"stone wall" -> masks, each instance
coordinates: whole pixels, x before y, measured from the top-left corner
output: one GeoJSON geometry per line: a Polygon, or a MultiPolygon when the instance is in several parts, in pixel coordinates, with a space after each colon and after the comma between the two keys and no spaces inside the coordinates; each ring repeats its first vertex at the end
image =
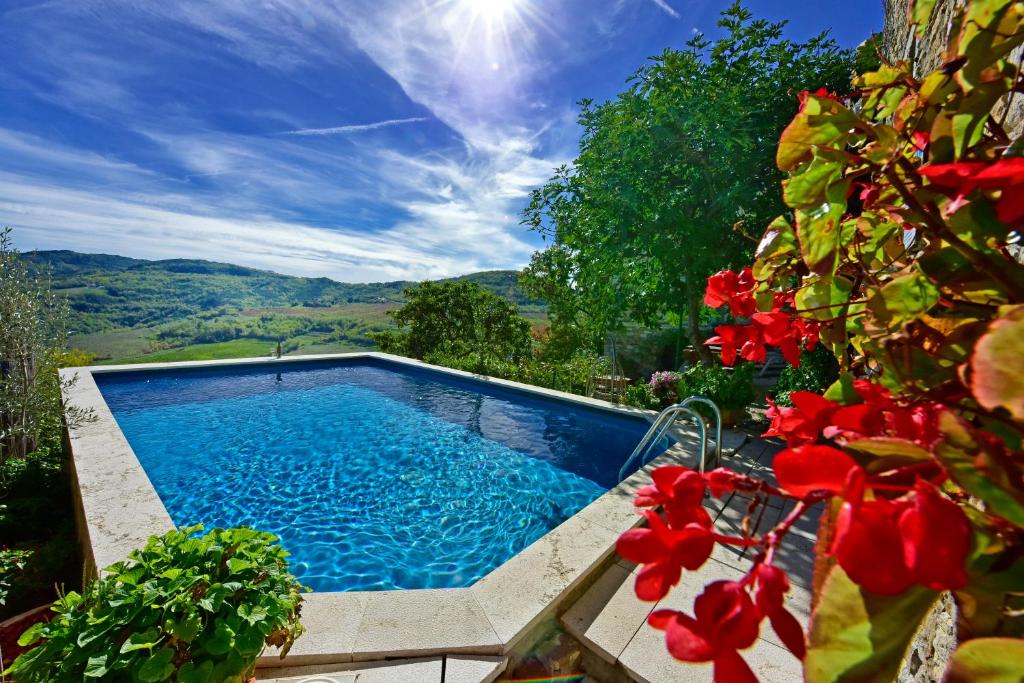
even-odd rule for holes
{"type": "MultiPolygon", "coordinates": [[[[890,62],[907,61],[911,63],[914,75],[919,78],[933,71],[945,61],[944,54],[951,30],[954,10],[965,5],[968,0],[937,0],[931,22],[923,36],[918,37],[909,22],[910,0],[884,0],[885,16],[883,31],[883,55],[890,62]]],[[[1008,102],[1003,102],[996,110],[997,117],[1002,116],[1004,107],[1009,106],[1004,125],[1011,138],[1019,138],[1024,130],[1024,97],[1018,96],[1008,102]]],[[[1011,60],[1020,61],[1024,52],[1024,48],[1019,48],[1011,54],[1011,60]]]]}

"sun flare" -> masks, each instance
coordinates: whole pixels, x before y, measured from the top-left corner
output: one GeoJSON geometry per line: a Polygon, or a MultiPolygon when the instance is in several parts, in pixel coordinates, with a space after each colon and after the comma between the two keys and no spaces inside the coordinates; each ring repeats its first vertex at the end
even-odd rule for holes
{"type": "Polygon", "coordinates": [[[472,14],[478,17],[490,20],[501,20],[511,15],[515,15],[523,1],[521,0],[462,0],[472,14]]]}

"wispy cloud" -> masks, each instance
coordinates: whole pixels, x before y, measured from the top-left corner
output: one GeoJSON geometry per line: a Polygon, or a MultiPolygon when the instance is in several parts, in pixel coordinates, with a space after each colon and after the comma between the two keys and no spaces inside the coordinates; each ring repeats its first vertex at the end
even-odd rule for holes
{"type": "Polygon", "coordinates": [[[394,119],[375,122],[367,124],[359,124],[322,128],[309,128],[286,131],[281,134],[285,135],[310,136],[333,135],[355,133],[374,130],[400,125],[428,121],[428,117],[412,117],[410,118],[394,119]]]}
{"type": "Polygon", "coordinates": [[[673,8],[669,4],[666,0],[652,0],[653,3],[667,14],[676,19],[680,18],[680,14],[673,8]]]}

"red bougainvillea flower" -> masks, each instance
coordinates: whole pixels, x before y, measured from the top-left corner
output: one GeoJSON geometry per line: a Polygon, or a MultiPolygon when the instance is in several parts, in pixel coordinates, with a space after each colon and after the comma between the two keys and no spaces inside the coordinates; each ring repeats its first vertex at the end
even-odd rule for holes
{"type": "Polygon", "coordinates": [[[757,583],[756,605],[762,615],[768,617],[773,629],[788,649],[798,658],[802,660],[806,654],[806,644],[802,627],[797,620],[784,606],[785,595],[790,589],[789,580],[784,571],[772,565],[762,563],[757,565],[752,573],[757,583]]]}
{"type": "Polygon", "coordinates": [[[937,404],[925,402],[902,406],[897,404],[888,390],[867,380],[859,379],[853,381],[853,386],[858,395],[863,399],[863,403],[839,407],[830,418],[830,424],[822,431],[825,438],[835,438],[846,441],[885,435],[908,440],[929,449],[939,437],[938,418],[942,408],[937,404]]]}
{"type": "Polygon", "coordinates": [[[964,562],[970,547],[971,532],[969,522],[962,509],[955,503],[941,494],[933,485],[919,480],[916,485],[913,504],[902,512],[898,523],[903,540],[904,563],[912,570],[917,582],[932,590],[950,590],[963,587],[967,582],[964,562]]]}
{"type": "Polygon", "coordinates": [[[752,269],[748,267],[737,273],[733,271],[723,270],[708,278],[704,301],[705,305],[715,308],[728,304],[732,315],[739,317],[749,317],[756,309],[756,304],[752,292],[756,283],[752,275],[752,269]]]}
{"type": "Polygon", "coordinates": [[[1018,227],[1024,220],[1024,157],[1002,158],[993,163],[981,162],[959,162],[944,164],[932,164],[923,166],[917,171],[929,180],[932,186],[959,201],[976,189],[993,190],[1000,190],[1001,194],[996,204],[997,215],[1001,222],[1011,227],[1018,227]]]}
{"type": "Polygon", "coordinates": [[[811,392],[797,391],[789,395],[794,407],[777,406],[771,399],[767,399],[769,406],[766,415],[770,421],[769,429],[761,436],[778,436],[785,439],[790,446],[797,446],[816,441],[825,429],[833,423],[833,415],[841,408],[838,404],[811,392]]]}
{"type": "Polygon", "coordinates": [[[836,523],[831,552],[851,580],[870,592],[895,596],[916,583],[935,590],[959,589],[967,582],[964,567],[970,545],[970,527],[965,514],[957,504],[945,497],[931,484],[920,480],[903,496],[892,500],[884,498],[864,499],[865,491],[878,484],[869,479],[865,470],[843,451],[825,445],[808,445],[785,450],[776,455],[773,467],[779,485],[790,494],[804,499],[811,494],[830,493],[844,498],[836,523]]]}
{"type": "Polygon", "coordinates": [[[637,576],[635,587],[636,594],[641,600],[656,601],[664,597],[671,587],[677,584],[684,569],[694,570],[703,565],[710,556],[714,545],[712,533],[708,527],[693,522],[680,529],[670,529],[655,511],[644,511],[649,527],[633,529],[619,536],[616,547],[619,554],[626,559],[643,565],[637,576]]]}
{"type": "Polygon", "coordinates": [[[733,581],[717,581],[708,585],[696,600],[694,606],[694,617],[672,610],[657,610],[649,616],[648,623],[655,628],[666,631],[666,646],[672,656],[685,662],[714,662],[714,682],[719,683],[756,683],[757,679],[737,651],[750,647],[757,638],[762,615],[741,583],[733,581]]]}
{"type": "Polygon", "coordinates": [[[704,478],[697,471],[681,466],[666,466],[655,469],[652,473],[653,484],[640,489],[634,501],[635,507],[647,507],[664,506],[669,527],[682,530],[687,524],[694,523],[710,528],[712,521],[702,502],[706,486],[704,478]]]}

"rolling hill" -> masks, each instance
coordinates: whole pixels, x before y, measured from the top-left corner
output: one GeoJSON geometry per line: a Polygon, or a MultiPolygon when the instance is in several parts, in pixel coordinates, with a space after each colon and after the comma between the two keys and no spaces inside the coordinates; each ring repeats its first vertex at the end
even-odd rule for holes
{"type": "MultiPolygon", "coordinates": [[[[39,251],[23,253],[24,259],[49,271],[55,289],[67,296],[71,307],[71,345],[95,355],[99,361],[117,362],[173,360],[260,355],[270,352],[280,340],[288,352],[315,353],[373,347],[367,334],[392,326],[386,312],[401,305],[404,289],[414,282],[343,283],[325,278],[296,277],[224,263],[181,259],[153,261],[103,254],[88,254],[71,251],[39,251]]],[[[539,321],[545,319],[543,304],[531,300],[518,288],[516,271],[487,271],[454,278],[472,281],[518,304],[526,317],[539,321]]]]}

